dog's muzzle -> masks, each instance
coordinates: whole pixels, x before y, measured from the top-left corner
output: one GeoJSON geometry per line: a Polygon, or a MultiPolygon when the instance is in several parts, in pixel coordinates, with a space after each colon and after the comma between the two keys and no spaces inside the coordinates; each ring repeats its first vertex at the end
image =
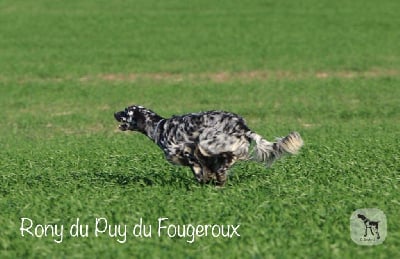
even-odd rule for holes
{"type": "Polygon", "coordinates": [[[115,119],[119,122],[121,122],[120,126],[119,124],[119,129],[122,131],[126,131],[128,128],[129,127],[127,123],[126,115],[125,111],[122,111],[114,113],[114,115],[115,119]]]}

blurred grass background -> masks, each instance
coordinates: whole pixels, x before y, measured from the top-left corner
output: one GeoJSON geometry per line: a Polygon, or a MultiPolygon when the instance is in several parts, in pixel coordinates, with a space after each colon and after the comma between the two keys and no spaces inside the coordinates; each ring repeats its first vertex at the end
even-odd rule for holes
{"type": "Polygon", "coordinates": [[[362,257],[394,258],[399,255],[399,155],[399,89],[400,39],[398,12],[400,4],[394,1],[260,1],[45,1],[6,1],[0,1],[0,146],[0,234],[0,255],[5,258],[38,257],[161,257],[203,258],[214,257],[249,258],[362,257]],[[145,105],[164,116],[213,109],[222,109],[242,114],[252,129],[270,139],[298,129],[306,144],[300,155],[279,161],[270,170],[256,163],[239,163],[232,169],[227,187],[221,190],[196,184],[189,169],[169,165],[158,148],[145,137],[138,134],[124,134],[116,130],[113,112],[133,103],[145,105]],[[141,216],[146,223],[156,225],[158,217],[169,217],[174,224],[240,224],[240,238],[228,239],[204,237],[189,245],[185,239],[174,238],[128,239],[127,244],[119,244],[111,238],[67,238],[59,245],[50,238],[20,237],[20,217],[28,217],[39,223],[72,224],[78,217],[91,225],[96,217],[106,217],[113,224],[135,224],[141,216]],[[375,206],[385,212],[388,219],[388,237],[381,246],[361,247],[350,241],[349,219],[353,210],[375,206]]]}

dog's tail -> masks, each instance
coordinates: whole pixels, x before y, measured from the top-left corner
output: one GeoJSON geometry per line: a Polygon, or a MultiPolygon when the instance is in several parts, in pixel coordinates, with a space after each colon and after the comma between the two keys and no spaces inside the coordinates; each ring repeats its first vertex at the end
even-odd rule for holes
{"type": "Polygon", "coordinates": [[[259,135],[253,132],[249,131],[247,134],[247,136],[256,142],[256,145],[253,152],[253,159],[260,162],[265,162],[266,166],[270,166],[273,162],[281,157],[286,154],[291,154],[289,155],[297,154],[300,149],[303,145],[303,140],[298,132],[292,132],[285,137],[276,139],[276,142],[270,142],[264,139],[259,135]]]}

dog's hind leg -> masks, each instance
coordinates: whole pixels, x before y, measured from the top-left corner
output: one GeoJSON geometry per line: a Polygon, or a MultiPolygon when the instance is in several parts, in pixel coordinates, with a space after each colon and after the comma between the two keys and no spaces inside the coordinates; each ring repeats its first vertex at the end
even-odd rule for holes
{"type": "Polygon", "coordinates": [[[380,239],[380,237],[378,229],[378,225],[376,225],[375,229],[374,227],[375,232],[377,235],[377,239],[380,239]]]}
{"type": "Polygon", "coordinates": [[[208,183],[211,182],[211,181],[216,179],[216,174],[210,169],[206,166],[203,166],[203,179],[204,183],[208,183]]]}
{"type": "Polygon", "coordinates": [[[219,167],[217,170],[216,174],[217,186],[221,186],[220,187],[224,186],[225,183],[227,179],[227,170],[236,162],[236,158],[232,154],[226,153],[227,154],[223,154],[223,156],[218,158],[219,162],[219,167]]]}

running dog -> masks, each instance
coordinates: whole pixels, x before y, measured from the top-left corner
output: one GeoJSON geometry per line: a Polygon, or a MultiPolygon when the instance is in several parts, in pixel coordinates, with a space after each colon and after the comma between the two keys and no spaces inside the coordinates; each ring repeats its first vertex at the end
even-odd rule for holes
{"type": "Polygon", "coordinates": [[[259,162],[264,162],[268,167],[274,161],[285,154],[296,154],[303,145],[303,141],[299,133],[293,132],[283,138],[279,138],[274,142],[269,142],[248,128],[243,118],[233,113],[221,111],[211,111],[174,116],[167,119],[142,106],[133,105],[114,114],[115,119],[120,122],[119,129],[123,131],[137,131],[143,133],[156,143],[164,152],[166,159],[172,163],[185,166],[189,166],[198,182],[205,184],[215,179],[217,186],[223,186],[227,178],[227,170],[238,160],[246,160],[252,157],[259,162]],[[254,152],[249,152],[251,141],[255,142],[254,152]]]}

